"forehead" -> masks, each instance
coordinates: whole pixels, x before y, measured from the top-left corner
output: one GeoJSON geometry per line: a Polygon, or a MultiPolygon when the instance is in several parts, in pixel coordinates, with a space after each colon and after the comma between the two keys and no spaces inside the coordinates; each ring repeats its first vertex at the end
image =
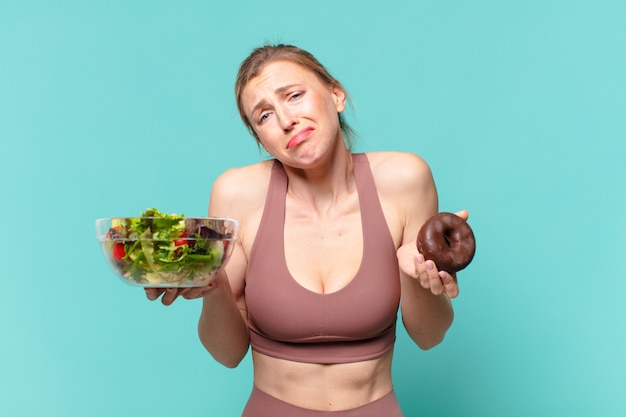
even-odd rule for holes
{"type": "Polygon", "coordinates": [[[309,69],[299,64],[289,61],[275,61],[266,64],[258,75],[250,79],[242,91],[242,103],[247,110],[253,107],[257,101],[264,99],[268,95],[273,95],[284,86],[291,85],[299,85],[301,84],[322,86],[323,84],[317,75],[309,69]]]}

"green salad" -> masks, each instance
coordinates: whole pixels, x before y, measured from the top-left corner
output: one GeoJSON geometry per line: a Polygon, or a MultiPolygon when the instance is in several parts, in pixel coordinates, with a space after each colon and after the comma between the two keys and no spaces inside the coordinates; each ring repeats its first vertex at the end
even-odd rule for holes
{"type": "Polygon", "coordinates": [[[146,286],[189,286],[206,284],[221,264],[230,241],[229,237],[211,228],[211,218],[187,218],[183,215],[165,214],[153,208],[145,211],[137,218],[113,218],[104,243],[109,251],[109,259],[112,266],[126,279],[134,283],[146,286]]]}

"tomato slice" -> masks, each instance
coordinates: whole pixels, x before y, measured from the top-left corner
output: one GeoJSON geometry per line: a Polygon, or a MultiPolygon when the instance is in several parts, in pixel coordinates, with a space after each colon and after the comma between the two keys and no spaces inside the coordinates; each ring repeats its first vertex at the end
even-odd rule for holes
{"type": "Polygon", "coordinates": [[[116,242],[113,247],[112,250],[112,255],[114,260],[119,262],[123,260],[126,255],[125,248],[123,244],[119,242],[116,242]]]}
{"type": "Polygon", "coordinates": [[[186,238],[188,236],[187,232],[183,231],[181,234],[181,239],[174,240],[174,245],[177,246],[188,245],[188,241],[183,239],[186,238]]]}

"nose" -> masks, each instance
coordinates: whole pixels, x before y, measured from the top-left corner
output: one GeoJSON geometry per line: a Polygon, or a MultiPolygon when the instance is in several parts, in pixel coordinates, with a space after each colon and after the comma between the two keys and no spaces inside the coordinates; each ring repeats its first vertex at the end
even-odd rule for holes
{"type": "Polygon", "coordinates": [[[279,123],[281,127],[284,131],[290,131],[297,123],[297,119],[292,111],[287,107],[281,107],[281,109],[277,111],[278,115],[279,123]]]}

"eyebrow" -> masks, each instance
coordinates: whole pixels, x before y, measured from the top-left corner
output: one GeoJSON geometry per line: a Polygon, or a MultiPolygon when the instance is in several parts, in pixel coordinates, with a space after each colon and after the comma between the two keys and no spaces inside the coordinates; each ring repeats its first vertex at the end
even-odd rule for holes
{"type": "MultiPolygon", "coordinates": [[[[286,91],[292,89],[292,88],[301,85],[298,83],[296,84],[289,84],[278,88],[273,92],[277,95],[281,95],[286,91]]],[[[265,99],[261,99],[252,109],[250,115],[254,115],[257,110],[262,107],[266,105],[267,101],[265,99]]]]}

